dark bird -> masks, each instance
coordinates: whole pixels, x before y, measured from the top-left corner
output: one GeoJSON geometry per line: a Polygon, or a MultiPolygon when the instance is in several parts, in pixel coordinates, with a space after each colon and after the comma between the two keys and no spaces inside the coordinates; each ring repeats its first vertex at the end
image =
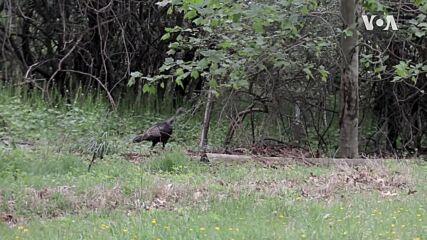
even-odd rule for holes
{"type": "Polygon", "coordinates": [[[201,155],[200,161],[202,162],[209,163],[210,162],[208,157],[206,153],[204,151],[201,155]]]}
{"type": "Polygon", "coordinates": [[[173,124],[175,121],[176,117],[180,114],[184,112],[184,108],[178,108],[176,114],[172,117],[162,122],[157,123],[152,126],[144,131],[143,133],[137,136],[133,139],[133,143],[138,143],[144,141],[151,141],[152,143],[152,148],[151,146],[152,150],[158,142],[162,142],[164,148],[167,143],[173,132],[173,124]]]}

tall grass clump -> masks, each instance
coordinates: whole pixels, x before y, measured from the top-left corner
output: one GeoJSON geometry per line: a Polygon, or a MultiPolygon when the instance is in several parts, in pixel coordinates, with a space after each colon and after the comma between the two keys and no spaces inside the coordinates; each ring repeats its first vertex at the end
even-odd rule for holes
{"type": "Polygon", "coordinates": [[[200,172],[202,166],[197,162],[193,160],[182,152],[183,151],[172,150],[156,157],[147,162],[144,168],[152,172],[179,174],[193,173],[200,172]]]}

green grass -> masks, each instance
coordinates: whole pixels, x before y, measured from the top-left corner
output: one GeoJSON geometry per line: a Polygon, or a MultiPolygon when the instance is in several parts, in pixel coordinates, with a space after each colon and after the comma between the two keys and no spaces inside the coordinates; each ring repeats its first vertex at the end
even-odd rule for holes
{"type": "Polygon", "coordinates": [[[0,212],[11,214],[18,222],[14,224],[0,223],[0,235],[1,239],[95,239],[282,239],[411,239],[426,238],[426,168],[413,164],[407,165],[393,164],[389,169],[404,169],[410,172],[413,178],[411,187],[417,190],[415,194],[407,195],[407,189],[396,190],[397,196],[382,197],[377,190],[339,192],[328,199],[319,199],[301,196],[300,190],[311,175],[326,176],[337,170],[324,168],[295,166],[287,168],[272,169],[251,163],[229,165],[221,164],[206,165],[187,158],[176,150],[162,153],[137,165],[114,155],[98,161],[91,172],[86,172],[87,160],[71,155],[43,155],[36,151],[14,150],[6,154],[7,162],[14,162],[13,167],[3,168],[0,182],[2,198],[0,212]],[[281,187],[283,181],[295,182],[295,186],[281,187]],[[151,205],[157,198],[165,202],[163,206],[151,205]],[[48,193],[43,197],[38,196],[46,189],[48,193]],[[12,207],[6,200],[13,201],[12,207]]]}
{"type": "MultiPolygon", "coordinates": [[[[130,144],[134,131],[162,118],[151,115],[118,115],[110,113],[100,104],[88,102],[89,106],[47,107],[40,101],[0,94],[0,239],[237,239],[427,239],[427,166],[409,162],[392,162],[372,168],[341,168],[311,167],[298,165],[270,167],[255,162],[213,163],[209,164],[201,163],[186,156],[183,148],[194,146],[198,133],[197,124],[190,122],[179,126],[171,144],[162,152],[159,147],[150,157],[149,144],[130,144]],[[86,169],[93,154],[101,146],[109,146],[103,159],[97,159],[90,172],[86,169]],[[411,190],[416,190],[415,194],[407,194],[411,190]]],[[[222,132],[214,127],[212,131],[216,137],[222,132]]]]}

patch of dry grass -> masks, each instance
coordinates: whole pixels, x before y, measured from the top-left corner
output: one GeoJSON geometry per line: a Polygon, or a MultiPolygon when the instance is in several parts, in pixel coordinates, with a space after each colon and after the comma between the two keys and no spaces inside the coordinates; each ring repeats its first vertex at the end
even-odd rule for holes
{"type": "Polygon", "coordinates": [[[366,192],[378,192],[384,197],[390,197],[405,193],[410,194],[414,192],[414,180],[409,168],[404,164],[399,164],[399,171],[391,170],[382,164],[377,164],[368,161],[366,165],[363,166],[351,167],[345,165],[337,166],[335,168],[331,173],[321,176],[312,175],[307,178],[301,189],[301,194],[305,197],[319,199],[325,199],[329,200],[343,193],[366,192]]]}
{"type": "Polygon", "coordinates": [[[90,211],[95,212],[111,211],[117,209],[121,209],[127,211],[133,211],[157,209],[162,209],[175,210],[178,205],[193,205],[199,202],[207,199],[208,195],[207,187],[201,187],[191,186],[187,184],[172,183],[159,181],[154,185],[138,188],[127,194],[124,193],[123,187],[119,181],[113,186],[107,186],[103,184],[98,185],[87,191],[78,193],[75,189],[75,186],[67,186],[47,187],[40,189],[30,187],[25,188],[19,200],[12,196],[7,198],[0,193],[0,205],[4,206],[0,216],[2,221],[11,224],[29,221],[31,217],[36,216],[43,218],[54,218],[64,216],[68,214],[77,214],[90,211]]]}

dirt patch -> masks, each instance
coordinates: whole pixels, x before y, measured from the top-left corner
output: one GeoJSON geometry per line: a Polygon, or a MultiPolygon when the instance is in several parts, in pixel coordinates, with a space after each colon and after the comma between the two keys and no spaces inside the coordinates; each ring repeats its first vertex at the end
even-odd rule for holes
{"type": "Polygon", "coordinates": [[[368,192],[377,191],[384,197],[388,197],[397,196],[403,192],[409,194],[414,192],[412,180],[408,172],[392,172],[381,166],[374,167],[370,166],[361,166],[352,168],[343,166],[340,166],[331,173],[325,176],[317,176],[313,174],[306,179],[305,183],[301,189],[301,195],[305,197],[317,199],[331,199],[337,196],[340,196],[340,193],[357,192],[368,192]]]}

